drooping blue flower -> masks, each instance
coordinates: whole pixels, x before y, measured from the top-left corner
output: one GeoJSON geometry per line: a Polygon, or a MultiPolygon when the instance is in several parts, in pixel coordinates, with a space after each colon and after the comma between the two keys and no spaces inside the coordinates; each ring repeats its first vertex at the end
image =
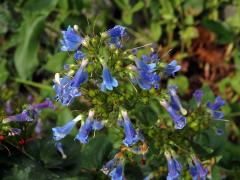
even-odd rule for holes
{"type": "Polygon", "coordinates": [[[117,163],[117,159],[115,158],[113,158],[113,159],[109,161],[104,165],[103,166],[101,169],[101,171],[105,174],[109,174],[110,170],[111,172],[117,164],[115,163],[117,163]]]}
{"type": "Polygon", "coordinates": [[[36,109],[43,109],[48,108],[55,109],[55,106],[54,106],[52,101],[51,100],[47,98],[44,102],[37,104],[32,105],[31,108],[36,109]]]}
{"type": "Polygon", "coordinates": [[[148,90],[153,87],[157,89],[159,88],[160,76],[155,72],[156,68],[156,63],[150,63],[148,64],[141,60],[136,59],[135,61],[137,68],[134,70],[137,71],[138,75],[134,80],[134,82],[138,82],[137,83],[141,89],[146,90],[148,90]]]}
{"type": "Polygon", "coordinates": [[[165,69],[165,73],[169,76],[175,76],[175,73],[179,71],[181,68],[181,66],[179,65],[177,65],[177,61],[175,60],[171,61],[168,65],[166,65],[165,69]]]}
{"type": "Polygon", "coordinates": [[[80,67],[76,73],[75,74],[72,80],[71,79],[71,83],[70,86],[74,88],[75,86],[75,88],[79,88],[81,84],[82,84],[87,81],[88,77],[88,74],[84,69],[86,66],[88,62],[87,60],[83,60],[80,67]]]}
{"type": "Polygon", "coordinates": [[[124,125],[125,139],[123,141],[124,145],[126,145],[128,147],[133,145],[139,141],[140,139],[133,126],[128,116],[126,111],[123,111],[122,114],[124,121],[124,125]]]}
{"type": "Polygon", "coordinates": [[[111,29],[108,30],[107,33],[111,38],[110,43],[111,44],[115,45],[117,48],[121,48],[122,47],[121,38],[122,37],[126,35],[127,34],[126,32],[126,28],[122,26],[118,25],[115,26],[111,29]]]}
{"type": "Polygon", "coordinates": [[[184,108],[183,107],[177,94],[177,86],[176,86],[170,85],[172,86],[168,86],[168,91],[170,96],[171,102],[170,100],[170,104],[172,107],[173,108],[177,111],[180,111],[182,115],[186,115],[187,113],[186,109],[184,108]]]}
{"type": "Polygon", "coordinates": [[[190,175],[192,176],[192,180],[198,180],[198,174],[196,166],[190,166],[189,172],[190,170],[190,175]]]}
{"type": "Polygon", "coordinates": [[[173,120],[175,129],[183,129],[181,128],[185,127],[186,123],[186,117],[183,116],[179,114],[169,105],[167,101],[163,100],[160,102],[162,106],[166,109],[173,120]]]}
{"type": "Polygon", "coordinates": [[[33,121],[32,117],[30,116],[29,111],[25,110],[23,110],[22,113],[10,116],[5,119],[3,119],[3,123],[14,122],[12,121],[19,122],[29,122],[33,121]]]}
{"type": "Polygon", "coordinates": [[[216,96],[215,102],[213,104],[209,102],[208,101],[207,106],[211,111],[211,112],[213,119],[220,119],[224,118],[224,113],[218,110],[222,107],[221,106],[225,105],[225,101],[219,96],[217,98],[216,96]]]}
{"type": "Polygon", "coordinates": [[[78,49],[81,44],[83,40],[83,38],[75,32],[75,31],[70,25],[67,29],[67,31],[62,31],[63,37],[64,38],[60,41],[61,43],[61,50],[64,51],[74,51],[78,49]]]}
{"type": "Polygon", "coordinates": [[[167,180],[175,180],[179,179],[179,178],[181,174],[182,167],[180,163],[174,158],[173,159],[170,155],[166,155],[168,167],[168,171],[167,180]]]}
{"type": "Polygon", "coordinates": [[[95,120],[94,120],[92,125],[92,129],[95,130],[101,130],[104,126],[104,125],[101,121],[95,120]]]}
{"type": "Polygon", "coordinates": [[[111,75],[109,70],[108,67],[104,66],[103,69],[102,75],[103,79],[103,81],[101,85],[101,89],[104,93],[106,90],[106,89],[111,90],[113,90],[113,88],[118,86],[118,81],[111,75]]]}
{"type": "Polygon", "coordinates": [[[122,37],[126,35],[126,28],[122,26],[118,25],[114,26],[111,30],[110,28],[107,32],[109,36],[113,38],[116,37],[122,37]]]}
{"type": "Polygon", "coordinates": [[[215,102],[213,104],[209,102],[208,101],[207,105],[210,109],[214,111],[219,110],[224,104],[225,106],[225,102],[219,95],[217,98],[216,96],[215,102]]]}
{"type": "Polygon", "coordinates": [[[224,130],[220,128],[218,128],[216,129],[216,133],[218,136],[222,136],[224,134],[224,130]]]}
{"type": "Polygon", "coordinates": [[[201,90],[196,90],[193,94],[194,97],[197,103],[197,106],[200,106],[202,99],[203,95],[203,91],[201,90]]]}
{"type": "Polygon", "coordinates": [[[81,51],[77,51],[74,55],[74,59],[77,60],[82,60],[85,56],[85,54],[81,51]]]}
{"type": "Polygon", "coordinates": [[[159,58],[157,53],[152,53],[149,55],[142,55],[141,60],[142,58],[143,62],[148,63],[155,63],[159,61],[159,58]]]}
{"type": "Polygon", "coordinates": [[[73,102],[74,98],[75,98],[81,95],[77,87],[72,87],[71,84],[72,81],[69,76],[65,76],[62,78],[60,78],[58,72],[55,76],[55,78],[53,88],[55,90],[56,94],[55,99],[59,101],[64,105],[69,105],[73,102]]]}
{"type": "Polygon", "coordinates": [[[70,134],[70,133],[75,125],[82,117],[80,115],[78,116],[74,119],[65,124],[64,126],[52,128],[53,135],[53,139],[56,141],[59,141],[65,137],[69,134],[70,134]]]}
{"type": "Polygon", "coordinates": [[[88,143],[88,139],[89,135],[92,130],[92,126],[93,122],[91,119],[87,118],[86,122],[83,124],[79,130],[79,131],[76,137],[74,138],[76,139],[82,143],[84,144],[88,143]]]}
{"type": "Polygon", "coordinates": [[[197,177],[201,179],[199,180],[205,180],[208,173],[208,171],[206,167],[205,169],[196,157],[193,157],[194,166],[196,171],[197,171],[197,177]]]}
{"type": "Polygon", "coordinates": [[[111,180],[123,180],[124,179],[123,174],[123,165],[119,163],[109,174],[109,175],[111,178],[111,180]]]}

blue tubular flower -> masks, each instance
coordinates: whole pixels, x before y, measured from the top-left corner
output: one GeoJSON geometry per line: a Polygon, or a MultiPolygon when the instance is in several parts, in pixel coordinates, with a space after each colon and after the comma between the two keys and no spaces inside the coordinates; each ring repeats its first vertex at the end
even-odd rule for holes
{"type": "Polygon", "coordinates": [[[208,171],[206,167],[205,169],[199,161],[198,161],[196,157],[193,157],[193,161],[196,169],[197,171],[198,177],[200,177],[200,180],[205,180],[208,173],[208,171]]]}
{"type": "Polygon", "coordinates": [[[221,106],[225,105],[225,101],[219,96],[217,97],[216,97],[215,101],[212,105],[209,101],[207,104],[207,105],[211,110],[216,111],[214,110],[218,110],[222,107],[221,106]]]}
{"type": "Polygon", "coordinates": [[[166,159],[167,157],[168,169],[168,173],[167,180],[175,180],[179,179],[179,178],[181,174],[182,167],[180,163],[174,158],[170,157],[172,156],[167,153],[165,153],[166,159]]]}
{"type": "Polygon", "coordinates": [[[84,70],[84,69],[86,66],[88,62],[87,60],[83,60],[80,67],[76,73],[75,74],[71,82],[71,87],[79,88],[81,84],[82,84],[87,81],[88,77],[88,73],[85,71],[84,70]]]}
{"type": "Polygon", "coordinates": [[[22,113],[10,116],[5,119],[4,118],[2,122],[4,123],[13,122],[13,121],[18,122],[30,122],[34,120],[30,117],[28,110],[27,112],[27,110],[23,110],[23,111],[22,113]]]}
{"type": "Polygon", "coordinates": [[[70,25],[67,29],[67,31],[62,31],[63,37],[64,38],[60,41],[61,43],[61,50],[64,51],[74,51],[78,49],[78,48],[81,44],[83,40],[83,38],[76,33],[73,28],[72,29],[70,25]]]}
{"type": "Polygon", "coordinates": [[[185,127],[186,123],[186,118],[183,116],[177,113],[167,102],[168,101],[162,100],[160,103],[168,112],[171,117],[173,120],[175,129],[183,129],[181,128],[185,127]]]}
{"type": "Polygon", "coordinates": [[[122,111],[122,115],[124,120],[124,125],[125,139],[123,141],[124,144],[128,147],[133,145],[139,141],[140,140],[138,135],[133,127],[133,126],[128,116],[126,111],[122,111]]]}
{"type": "Polygon", "coordinates": [[[192,176],[192,180],[198,180],[198,175],[197,168],[194,166],[190,166],[189,172],[190,170],[190,175],[192,176]]]}
{"type": "Polygon", "coordinates": [[[113,170],[116,165],[116,159],[115,158],[109,161],[102,167],[101,171],[105,174],[109,174],[109,172],[113,170]]]}
{"type": "Polygon", "coordinates": [[[104,65],[102,74],[103,80],[103,81],[101,85],[101,89],[104,93],[106,90],[106,89],[111,90],[113,90],[113,87],[117,87],[118,85],[118,81],[113,77],[112,76],[109,71],[109,69],[105,66],[104,65]]]}
{"type": "Polygon", "coordinates": [[[135,62],[137,67],[135,70],[133,66],[133,70],[137,71],[138,75],[135,79],[135,80],[138,84],[140,88],[144,90],[148,90],[153,87],[157,89],[159,88],[159,86],[160,76],[155,72],[156,68],[156,63],[152,63],[148,64],[143,61],[139,60],[136,59],[135,62]]]}
{"type": "Polygon", "coordinates": [[[74,55],[74,59],[77,60],[82,60],[85,56],[85,54],[81,51],[77,51],[74,55]]]}
{"type": "Polygon", "coordinates": [[[123,180],[124,179],[123,174],[123,166],[120,162],[116,167],[116,168],[113,169],[109,174],[110,177],[111,175],[111,180],[123,180]]]}
{"type": "Polygon", "coordinates": [[[168,89],[168,93],[169,91],[171,101],[170,103],[173,108],[177,111],[180,111],[182,115],[186,115],[187,113],[187,111],[183,108],[179,98],[177,94],[177,86],[169,86],[168,89]]]}
{"type": "Polygon", "coordinates": [[[108,30],[107,33],[111,38],[110,44],[114,44],[117,48],[121,48],[122,46],[120,39],[122,37],[126,35],[126,28],[122,26],[118,25],[115,26],[111,29],[108,30]]]}
{"type": "Polygon", "coordinates": [[[216,97],[215,101],[212,105],[209,101],[207,104],[207,107],[211,110],[212,116],[214,119],[222,119],[224,117],[224,113],[218,110],[222,107],[221,106],[225,105],[225,101],[220,97],[218,97],[220,96],[216,97]]]}
{"type": "Polygon", "coordinates": [[[201,90],[196,90],[193,94],[194,97],[197,103],[197,106],[200,106],[202,99],[203,95],[203,91],[201,90]]]}
{"type": "Polygon", "coordinates": [[[92,125],[92,129],[95,130],[101,130],[104,126],[105,125],[101,122],[97,120],[94,120],[92,125]]]}
{"type": "Polygon", "coordinates": [[[77,121],[78,122],[80,119],[81,121],[82,116],[80,115],[78,116],[74,119],[65,124],[64,126],[52,128],[53,136],[53,138],[55,141],[59,141],[65,137],[71,132],[73,128],[77,121]]]}
{"type": "Polygon", "coordinates": [[[122,37],[126,35],[126,28],[122,26],[118,25],[114,26],[111,30],[110,28],[107,32],[108,34],[111,38],[122,37]]]}
{"type": "Polygon", "coordinates": [[[50,99],[47,98],[43,103],[36,104],[31,106],[33,109],[43,109],[48,108],[55,109],[55,107],[50,99]]]}
{"type": "Polygon", "coordinates": [[[175,60],[174,60],[171,62],[167,65],[166,65],[165,69],[165,73],[169,76],[175,76],[175,73],[179,71],[181,68],[181,66],[179,65],[177,65],[177,61],[175,60]]]}
{"type": "Polygon", "coordinates": [[[69,76],[65,76],[62,78],[60,78],[58,73],[56,73],[55,76],[54,84],[53,89],[55,90],[56,94],[55,98],[60,101],[63,105],[68,105],[72,103],[75,97],[77,97],[81,95],[77,87],[72,87],[71,84],[71,80],[69,76]]]}
{"type": "Polygon", "coordinates": [[[157,53],[151,53],[150,56],[146,55],[142,55],[141,60],[142,58],[143,62],[148,63],[155,63],[159,61],[159,58],[157,53]]]}

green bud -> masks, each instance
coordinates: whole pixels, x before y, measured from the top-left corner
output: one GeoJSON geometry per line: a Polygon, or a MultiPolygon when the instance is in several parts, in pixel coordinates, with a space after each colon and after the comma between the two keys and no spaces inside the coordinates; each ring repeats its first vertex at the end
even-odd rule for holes
{"type": "Polygon", "coordinates": [[[99,35],[101,35],[101,39],[105,40],[106,39],[110,36],[106,33],[108,32],[103,32],[99,35]]]}
{"type": "Polygon", "coordinates": [[[92,90],[89,91],[89,96],[94,97],[95,96],[95,92],[92,90]]]}

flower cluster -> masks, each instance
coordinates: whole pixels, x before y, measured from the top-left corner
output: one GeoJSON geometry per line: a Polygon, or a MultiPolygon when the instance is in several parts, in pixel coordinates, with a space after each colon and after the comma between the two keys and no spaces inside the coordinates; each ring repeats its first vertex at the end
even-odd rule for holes
{"type": "MultiPolygon", "coordinates": [[[[119,180],[124,179],[124,164],[127,158],[123,152],[144,156],[149,150],[147,143],[148,136],[138,124],[136,118],[133,113],[137,105],[144,105],[149,103],[153,99],[157,99],[172,120],[159,119],[160,124],[170,131],[164,132],[164,139],[170,139],[174,130],[183,131],[188,128],[192,128],[192,122],[188,123],[189,117],[193,117],[196,111],[201,110],[202,115],[206,117],[206,121],[221,119],[223,118],[223,114],[219,109],[225,102],[218,96],[214,103],[202,104],[203,92],[200,90],[195,91],[193,95],[196,100],[196,109],[194,110],[185,108],[180,99],[177,86],[168,86],[167,90],[162,89],[160,85],[162,79],[174,77],[177,72],[182,68],[175,59],[167,64],[161,60],[156,51],[150,47],[151,52],[147,54],[140,49],[147,46],[138,47],[131,49],[125,49],[124,44],[124,39],[127,35],[127,29],[122,26],[118,25],[98,35],[82,37],[78,32],[77,25],[73,28],[69,26],[66,31],[62,31],[63,37],[61,41],[61,51],[73,52],[73,56],[75,60],[72,64],[65,65],[63,71],[55,74],[53,89],[56,91],[56,98],[62,105],[69,106],[78,98],[81,96],[84,101],[88,103],[88,110],[80,110],[82,113],[62,126],[52,128],[53,136],[57,148],[64,158],[67,158],[62,149],[61,140],[71,133],[77,123],[81,124],[78,133],[75,137],[75,140],[83,144],[88,143],[91,132],[102,129],[104,126],[108,127],[116,125],[120,132],[125,133],[122,143],[121,152],[103,166],[102,171],[114,180],[119,180]]],[[[179,179],[183,167],[173,151],[173,141],[162,143],[168,166],[168,172],[167,179],[172,180],[179,179]]],[[[202,166],[196,155],[192,155],[190,166],[190,173],[194,179],[205,179],[208,173],[207,169],[202,166]]],[[[153,129],[160,131],[157,126],[153,129]]],[[[151,173],[150,177],[154,177],[154,173],[151,173]]],[[[190,154],[195,154],[191,149],[190,154]]]]}

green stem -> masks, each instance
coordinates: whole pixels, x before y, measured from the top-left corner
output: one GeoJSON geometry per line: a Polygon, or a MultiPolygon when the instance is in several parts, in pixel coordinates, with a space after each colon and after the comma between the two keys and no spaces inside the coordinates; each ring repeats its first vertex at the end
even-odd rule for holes
{"type": "Polygon", "coordinates": [[[51,86],[45,85],[35,82],[31,81],[18,78],[13,79],[18,83],[19,83],[35,87],[41,89],[47,90],[48,91],[52,91],[52,90],[51,86]]]}

